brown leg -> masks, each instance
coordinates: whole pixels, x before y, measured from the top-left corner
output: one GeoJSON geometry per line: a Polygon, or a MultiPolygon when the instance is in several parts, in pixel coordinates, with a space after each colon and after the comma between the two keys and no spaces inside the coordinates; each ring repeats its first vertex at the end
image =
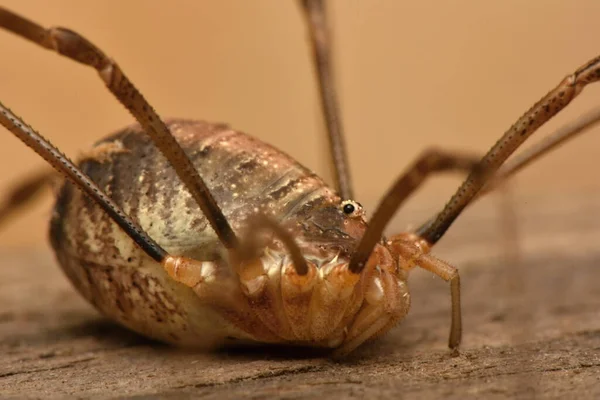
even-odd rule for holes
{"type": "Polygon", "coordinates": [[[431,272],[450,283],[451,305],[451,325],[448,346],[456,352],[461,342],[462,334],[461,300],[460,297],[460,278],[458,270],[451,265],[427,253],[430,249],[427,243],[417,236],[413,234],[400,234],[391,238],[389,242],[392,247],[400,257],[400,267],[408,271],[416,265],[431,272]]]}
{"type": "Polygon", "coordinates": [[[350,262],[350,270],[355,273],[360,273],[364,267],[375,245],[381,238],[385,228],[399,207],[427,178],[430,174],[454,170],[461,171],[472,171],[478,163],[479,158],[471,155],[446,152],[433,149],[424,152],[397,180],[384,196],[369,222],[369,226],[358,246],[350,262]]]}
{"type": "Polygon", "coordinates": [[[436,218],[422,233],[422,237],[432,244],[436,243],[443,235],[453,222],[469,203],[475,198],[480,190],[485,186],[508,157],[530,136],[541,126],[568,105],[583,89],[586,85],[600,80],[600,56],[585,64],[561,81],[556,88],[551,91],[526,112],[500,139],[488,152],[480,162],[478,171],[472,172],[450,200],[442,211],[436,218]]]}
{"type": "MultiPolygon", "coordinates": [[[[523,151],[506,162],[478,193],[475,199],[468,204],[473,204],[475,200],[503,186],[507,180],[521,170],[546,154],[562,145],[567,141],[588,130],[596,126],[600,121],[600,107],[590,111],[572,123],[563,126],[554,132],[549,136],[540,142],[523,151]]],[[[434,216],[418,228],[415,232],[419,235],[423,235],[433,223],[438,216],[434,216]]]]}
{"type": "Polygon", "coordinates": [[[426,254],[416,260],[417,264],[422,268],[431,272],[450,283],[451,305],[451,325],[449,339],[449,347],[454,350],[458,349],[462,336],[462,322],[461,311],[460,288],[460,277],[457,269],[449,264],[430,255],[426,254]]]}
{"type": "Polygon", "coordinates": [[[482,196],[492,191],[516,173],[551,151],[562,145],[567,141],[588,130],[594,127],[600,123],[600,107],[589,111],[575,121],[562,127],[540,142],[520,153],[506,162],[502,166],[495,175],[483,188],[476,197],[482,196]]]}
{"type": "Polygon", "coordinates": [[[61,27],[47,29],[12,12],[0,7],[0,27],[12,32],[41,46],[54,51],[73,60],[92,67],[97,70],[100,76],[113,95],[129,110],[169,161],[209,221],[223,244],[228,248],[236,247],[237,239],[233,231],[204,182],[185,153],[156,112],[132,83],[128,79],[118,65],[90,42],[75,32],[61,27]]]}
{"type": "MultiPolygon", "coordinates": [[[[543,140],[527,149],[505,162],[495,175],[490,179],[469,204],[473,204],[475,200],[480,198],[489,193],[503,187],[508,179],[536,160],[540,158],[564,144],[569,140],[583,133],[596,126],[600,123],[600,108],[596,108],[589,111],[575,121],[561,127],[543,140]]],[[[518,259],[518,248],[514,236],[505,235],[511,243],[506,246],[510,249],[514,250],[512,258],[514,260],[518,259]]],[[[434,216],[416,230],[416,234],[423,236],[425,233],[438,217],[434,216]]],[[[514,210],[509,209],[504,201],[502,211],[504,217],[515,219],[514,210]]],[[[511,221],[505,225],[506,230],[511,230],[516,231],[516,222],[511,221]]],[[[508,220],[503,217],[503,222],[508,220]]]]}
{"type": "Polygon", "coordinates": [[[49,186],[59,177],[54,170],[45,170],[25,178],[13,187],[9,189],[7,194],[0,203],[0,227],[9,220],[13,214],[37,198],[45,187],[49,186]]]}
{"type": "Polygon", "coordinates": [[[46,139],[26,124],[0,102],[0,123],[48,162],[55,169],[69,179],[81,190],[96,202],[142,250],[157,262],[162,262],[169,254],[150,237],[132,220],[86,175],[69,159],[65,156],[46,139]]]}
{"type": "Polygon", "coordinates": [[[327,127],[330,151],[334,168],[336,188],[343,199],[353,199],[353,193],[342,123],[339,114],[338,102],[331,62],[331,55],[330,34],[327,21],[326,6],[322,0],[300,0],[300,4],[304,12],[309,31],[313,55],[314,64],[318,78],[321,102],[327,127]]]}
{"type": "MultiPolygon", "coordinates": [[[[508,160],[486,184],[469,204],[473,204],[475,200],[480,198],[489,193],[503,187],[507,180],[530,164],[578,135],[587,131],[600,123],[600,108],[596,108],[589,111],[572,123],[566,124],[541,141],[508,160]]],[[[430,227],[439,216],[434,216],[415,230],[416,234],[422,236],[430,227]]],[[[511,212],[503,205],[503,213],[508,216],[511,212]]],[[[512,228],[516,227],[513,223],[512,228]]],[[[513,214],[510,218],[514,218],[513,214]]]]}

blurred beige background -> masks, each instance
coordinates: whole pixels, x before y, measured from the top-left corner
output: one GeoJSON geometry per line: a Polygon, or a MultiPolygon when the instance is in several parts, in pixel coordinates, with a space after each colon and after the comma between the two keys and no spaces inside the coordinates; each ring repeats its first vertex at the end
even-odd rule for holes
{"type": "MultiPolygon", "coordinates": [[[[371,209],[398,173],[422,150],[431,145],[484,152],[512,122],[568,73],[600,52],[600,3],[596,0],[546,0],[462,1],[340,0],[331,2],[331,15],[336,43],[335,53],[339,87],[358,200],[371,209]]],[[[162,115],[225,121],[280,148],[329,179],[318,99],[302,20],[295,2],[278,0],[160,1],[1,0],[0,4],[48,26],[61,25],[82,33],[114,58],[162,115]]],[[[94,71],[0,31],[0,99],[73,158],[99,138],[134,120],[109,94],[94,71]]],[[[583,136],[520,175],[514,191],[522,198],[551,196],[600,190],[596,172],[600,167],[600,131],[583,136]]],[[[51,199],[49,195],[21,217],[13,219],[0,233],[0,247],[39,245],[45,241],[51,199]]],[[[0,195],[21,177],[44,167],[43,161],[3,129],[0,140],[0,195]]],[[[460,180],[445,177],[431,182],[409,203],[399,219],[411,222],[411,213],[440,208],[460,180]]],[[[599,88],[591,87],[562,115],[546,127],[537,138],[600,102],[599,88]]]]}

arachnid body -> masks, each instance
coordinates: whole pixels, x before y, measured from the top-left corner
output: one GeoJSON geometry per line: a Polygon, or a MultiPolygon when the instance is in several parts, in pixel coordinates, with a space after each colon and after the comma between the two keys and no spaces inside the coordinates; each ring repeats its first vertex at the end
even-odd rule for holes
{"type": "Polygon", "coordinates": [[[522,116],[480,162],[471,156],[439,151],[425,151],[395,183],[369,221],[353,198],[330,67],[326,23],[322,2],[306,0],[301,3],[309,28],[336,173],[336,189],[330,189],[321,179],[280,151],[224,125],[182,120],[163,121],[114,61],[77,33],[61,28],[46,29],[9,11],[0,9],[0,26],[39,45],[93,68],[114,96],[131,112],[139,123],[99,142],[75,167],[41,137],[3,106],[0,121],[75,183],[66,183],[59,193],[51,225],[51,241],[62,268],[81,293],[104,314],[142,334],[178,345],[212,347],[233,340],[296,344],[332,348],[342,355],[393,327],[409,310],[409,296],[405,281],[410,270],[419,265],[451,283],[452,322],[449,346],[457,350],[461,337],[460,288],[458,270],[428,253],[466,206],[490,185],[490,180],[510,175],[518,166],[497,173],[503,161],[539,127],[567,105],[587,85],[600,77],[598,58],[582,66],[522,116]],[[469,172],[469,177],[440,214],[413,232],[382,238],[383,230],[400,204],[431,174],[451,170],[469,172]]]}
{"type": "MultiPolygon", "coordinates": [[[[232,301],[229,312],[241,314],[234,319],[244,322],[244,303],[229,297],[237,293],[234,277],[224,259],[225,252],[206,218],[200,213],[173,170],[139,127],[135,125],[98,143],[94,158],[84,160],[80,168],[108,193],[117,204],[170,253],[204,261],[203,270],[206,288],[197,287],[198,295],[174,280],[123,233],[104,211],[70,184],[60,192],[51,225],[51,242],[65,271],[86,298],[106,315],[137,331],[174,344],[202,346],[222,341],[224,337],[277,342],[282,340],[268,330],[284,332],[284,339],[294,338],[291,328],[299,329],[300,321],[294,326],[278,315],[270,315],[274,309],[279,312],[301,305],[281,301],[281,295],[291,290],[312,291],[317,272],[313,269],[296,290],[292,282],[285,284],[291,261],[274,249],[265,258],[265,271],[246,271],[242,273],[243,290],[264,316],[268,329],[244,325],[243,329],[220,317],[214,303],[232,301]],[[263,287],[265,278],[273,281],[263,287]],[[202,290],[215,291],[202,295],[202,290]]],[[[345,218],[340,198],[322,180],[290,158],[270,146],[225,126],[177,119],[167,124],[199,170],[225,215],[238,235],[243,235],[248,218],[257,213],[269,215],[294,229],[297,242],[307,241],[315,250],[311,260],[322,270],[342,265],[342,259],[334,261],[340,251],[348,254],[364,227],[363,217],[357,208],[352,218],[345,218]],[[329,245],[340,247],[334,252],[315,249],[329,245]],[[340,227],[346,228],[346,232],[335,230],[340,227]]],[[[298,341],[310,337],[310,331],[319,328],[314,324],[298,334],[298,341]]],[[[340,313],[336,310],[319,322],[326,327],[340,313]]],[[[311,297],[299,293],[290,301],[305,302],[311,297]]],[[[314,312],[319,314],[326,305],[321,303],[314,312]]],[[[306,318],[307,309],[295,318],[306,318]]],[[[328,286],[318,290],[336,290],[328,286]]]]}

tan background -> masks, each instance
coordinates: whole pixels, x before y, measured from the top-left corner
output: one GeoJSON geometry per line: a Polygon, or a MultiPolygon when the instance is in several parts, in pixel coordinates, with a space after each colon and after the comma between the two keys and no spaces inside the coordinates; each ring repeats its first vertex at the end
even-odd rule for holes
{"type": "MultiPolygon", "coordinates": [[[[431,145],[484,152],[518,116],[565,75],[600,52],[600,2],[595,0],[561,1],[542,0],[485,2],[478,0],[460,1],[338,0],[331,7],[343,111],[358,200],[371,208],[393,179],[418,152],[431,145]]],[[[328,177],[318,105],[302,22],[295,3],[275,0],[159,1],[4,0],[0,3],[43,24],[68,26],[92,40],[116,60],[162,115],[225,121],[283,149],[318,172],[328,177]]],[[[94,72],[6,33],[0,33],[0,99],[73,157],[98,138],[132,121],[132,117],[108,94],[94,72]]],[[[581,138],[530,169],[518,181],[517,192],[526,196],[559,196],[567,191],[580,193],[600,187],[597,178],[600,138],[597,131],[581,138]]],[[[4,130],[0,137],[0,194],[19,178],[44,166],[44,162],[4,130]]],[[[0,231],[0,247],[43,243],[50,204],[49,198],[0,231]]],[[[410,222],[410,211],[441,206],[459,180],[445,179],[433,182],[408,205],[402,220],[410,222]]],[[[570,120],[598,102],[598,88],[592,87],[551,126],[570,120]]]]}

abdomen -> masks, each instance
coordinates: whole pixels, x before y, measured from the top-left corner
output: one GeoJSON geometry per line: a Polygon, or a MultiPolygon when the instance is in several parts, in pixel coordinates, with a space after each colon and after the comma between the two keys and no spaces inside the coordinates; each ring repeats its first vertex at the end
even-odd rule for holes
{"type": "MultiPolygon", "coordinates": [[[[143,253],[95,203],[67,182],[61,189],[54,209],[50,230],[51,244],[64,271],[82,295],[105,315],[144,335],[176,344],[211,346],[219,343],[226,337],[244,338],[244,334],[231,326],[197,298],[192,290],[171,280],[157,263],[143,253]]],[[[278,220],[293,218],[308,204],[335,197],[334,193],[313,173],[279,151],[247,135],[232,130],[225,126],[193,121],[173,120],[167,124],[194,163],[236,233],[242,235],[245,218],[256,213],[265,213],[278,220]]],[[[132,126],[99,142],[80,163],[81,168],[135,221],[168,252],[201,260],[214,260],[220,258],[223,249],[209,224],[168,163],[138,126],[132,126]]]]}

